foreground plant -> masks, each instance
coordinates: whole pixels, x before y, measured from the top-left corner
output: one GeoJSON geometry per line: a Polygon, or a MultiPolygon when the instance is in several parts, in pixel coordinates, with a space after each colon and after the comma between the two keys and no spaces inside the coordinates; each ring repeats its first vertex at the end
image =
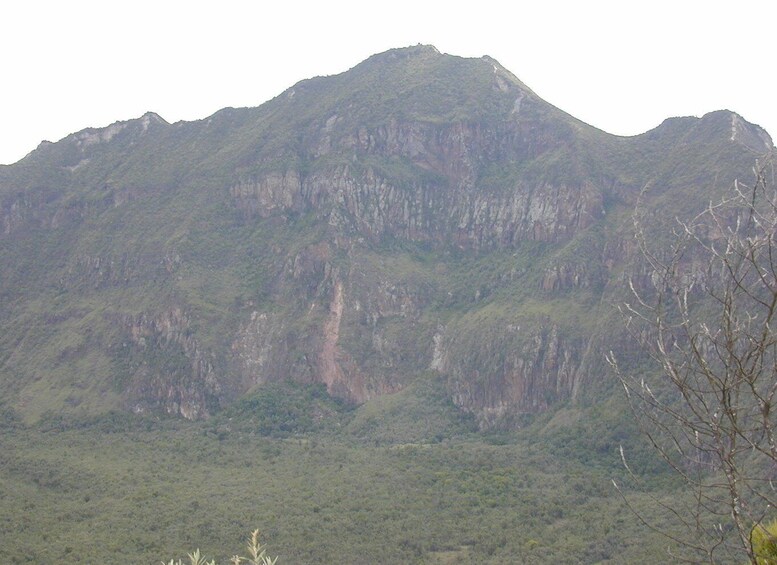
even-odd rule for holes
{"type": "MultiPolygon", "coordinates": [[[[252,565],[276,565],[278,557],[272,558],[266,555],[266,546],[259,542],[259,529],[252,532],[247,545],[250,557],[243,557],[235,554],[230,560],[231,564],[238,565],[245,563],[252,565]]],[[[200,555],[200,550],[196,549],[193,553],[187,554],[188,556],[190,565],[217,565],[215,560],[208,561],[200,555]]],[[[176,561],[171,559],[168,563],[162,562],[162,565],[185,565],[181,558],[176,561]]]]}
{"type": "Polygon", "coordinates": [[[751,530],[751,539],[755,562],[759,565],[777,565],[777,518],[768,523],[764,524],[758,524],[751,530]]]}

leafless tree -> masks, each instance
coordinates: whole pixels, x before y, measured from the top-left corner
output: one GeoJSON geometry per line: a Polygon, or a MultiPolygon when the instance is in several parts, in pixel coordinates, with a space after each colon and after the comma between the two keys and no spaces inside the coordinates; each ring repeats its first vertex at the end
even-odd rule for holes
{"type": "MultiPolygon", "coordinates": [[[[671,503],[655,498],[683,527],[660,531],[680,545],[689,561],[715,563],[732,561],[758,563],[752,544],[753,527],[772,517],[777,496],[777,445],[775,437],[777,381],[777,198],[773,165],[756,165],[753,185],[736,182],[730,193],[689,221],[677,220],[671,244],[661,250],[654,235],[650,235],[643,206],[635,216],[635,231],[647,268],[643,276],[630,279],[631,300],[620,308],[628,329],[660,370],[639,372],[624,369],[613,352],[608,357],[640,426],[660,455],[685,482],[690,499],[671,503]]],[[[629,468],[622,450],[624,464],[629,468]]]]}

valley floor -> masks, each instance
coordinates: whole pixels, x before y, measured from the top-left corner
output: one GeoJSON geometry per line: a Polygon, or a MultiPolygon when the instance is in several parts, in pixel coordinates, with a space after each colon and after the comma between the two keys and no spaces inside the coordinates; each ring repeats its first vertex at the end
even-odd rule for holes
{"type": "MultiPolygon", "coordinates": [[[[200,548],[205,555],[223,560],[244,549],[247,533],[258,527],[271,555],[280,555],[279,564],[357,563],[453,563],[473,560],[478,563],[655,563],[668,561],[665,541],[645,529],[624,505],[610,482],[623,476],[614,452],[592,462],[548,444],[514,435],[485,438],[474,434],[428,443],[401,444],[321,434],[282,438],[263,437],[246,430],[176,421],[134,421],[121,415],[116,422],[109,418],[74,427],[8,425],[0,430],[0,535],[4,563],[80,562],[85,563],[158,563],[200,548]]],[[[633,494],[649,515],[660,516],[641,493],[633,494]]],[[[668,478],[656,477],[655,486],[670,495],[672,488],[668,478]]]]}

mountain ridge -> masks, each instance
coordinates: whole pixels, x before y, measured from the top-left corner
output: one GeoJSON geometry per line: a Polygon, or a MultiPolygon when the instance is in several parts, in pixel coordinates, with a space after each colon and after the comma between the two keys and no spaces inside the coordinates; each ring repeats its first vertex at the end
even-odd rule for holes
{"type": "Polygon", "coordinates": [[[489,57],[466,59],[442,54],[427,45],[379,53],[341,74],[301,81],[258,108],[223,109],[203,120],[170,124],[154,113],[100,128],[89,128],[40,147],[15,165],[0,168],[0,258],[3,263],[0,354],[0,387],[6,404],[33,422],[49,411],[96,413],[118,408],[138,412],[161,412],[193,419],[211,416],[258,386],[280,380],[325,384],[330,394],[358,403],[399,391],[426,374],[438,374],[455,405],[475,416],[482,427],[518,425],[522,415],[540,413],[571,402],[592,402],[608,388],[602,352],[613,343],[628,347],[616,330],[610,305],[623,291],[623,272],[642,272],[628,217],[643,187],[651,186],[650,210],[688,213],[750,171],[756,154],[775,151],[767,133],[726,110],[695,118],[674,118],[639,136],[617,137],[587,125],[544,101],[489,57]]]}
{"type": "MultiPolygon", "coordinates": [[[[65,141],[74,136],[87,136],[98,132],[103,135],[112,128],[152,118],[158,123],[180,127],[187,125],[212,122],[216,117],[226,113],[242,113],[255,111],[278,100],[293,98],[298,89],[305,89],[315,83],[325,82],[339,79],[362,69],[374,69],[376,64],[393,63],[410,59],[459,61],[474,64],[485,62],[491,65],[497,78],[508,77],[513,86],[535,98],[541,100],[544,104],[588,128],[601,132],[611,137],[623,139],[636,139],[661,129],[668,122],[674,122],[678,120],[689,123],[693,120],[704,120],[721,112],[730,113],[744,122],[744,127],[758,131],[758,136],[763,138],[764,144],[773,147],[773,142],[763,128],[747,122],[738,113],[728,110],[720,110],[709,112],[702,117],[682,116],[666,118],[663,123],[648,131],[630,136],[621,136],[609,133],[583,122],[539,98],[534,92],[512,73],[501,65],[497,60],[487,55],[480,57],[466,58],[441,53],[434,45],[420,45],[390,49],[370,57],[346,71],[332,75],[319,76],[299,81],[275,97],[258,106],[236,108],[226,107],[205,118],[191,121],[179,121],[171,125],[155,112],[149,111],[138,117],[118,121],[106,126],[90,126],[68,135],[56,142],[42,141],[41,144],[47,146],[65,141]]],[[[2,166],[10,167],[16,164],[2,166]]]]}

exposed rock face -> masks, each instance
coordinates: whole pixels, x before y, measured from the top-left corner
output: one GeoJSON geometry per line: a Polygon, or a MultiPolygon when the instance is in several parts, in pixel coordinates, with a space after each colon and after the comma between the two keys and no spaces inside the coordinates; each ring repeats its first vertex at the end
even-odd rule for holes
{"type": "Polygon", "coordinates": [[[364,402],[367,398],[364,381],[357,367],[348,367],[350,359],[344,356],[341,350],[339,341],[344,308],[343,285],[339,280],[334,284],[334,290],[327,318],[324,323],[322,341],[317,362],[317,368],[318,378],[325,384],[331,393],[351,399],[357,402],[364,402]],[[345,371],[343,365],[346,365],[345,371]]]}
{"type": "Polygon", "coordinates": [[[129,333],[130,342],[124,345],[135,350],[122,353],[130,358],[130,382],[126,389],[127,401],[133,412],[140,413],[150,410],[162,410],[169,414],[180,415],[188,419],[196,419],[208,416],[220,392],[220,388],[211,359],[191,333],[190,319],[179,307],[153,316],[143,314],[122,320],[129,333]]]}
{"type": "Polygon", "coordinates": [[[78,220],[82,219],[87,210],[83,203],[73,202],[55,208],[50,205],[51,200],[58,198],[56,195],[42,191],[35,191],[18,195],[14,198],[9,198],[0,204],[0,216],[2,228],[1,236],[8,236],[20,230],[32,228],[56,229],[78,220]]]}
{"type": "MultiPolygon", "coordinates": [[[[640,260],[629,214],[639,198],[652,225],[680,213],[692,213],[737,177],[747,178],[755,155],[774,150],[767,133],[729,112],[669,120],[641,137],[618,138],[592,128],[550,106],[492,59],[457,59],[425,46],[379,54],[341,75],[304,81],[258,109],[226,109],[201,122],[169,124],[154,114],[74,134],[55,144],[44,144],[15,166],[0,168],[0,361],[0,378],[15,382],[4,388],[33,404],[35,391],[55,388],[77,372],[95,384],[91,405],[110,410],[114,391],[125,408],[203,418],[251,389],[280,379],[324,383],[331,393],[357,403],[400,390],[426,371],[445,376],[451,400],[486,427],[517,424],[521,416],[587,398],[606,388],[602,352],[624,339],[609,304],[620,300],[629,280],[648,286],[651,272],[640,260]],[[37,360],[28,367],[17,361],[26,355],[37,360]]],[[[695,277],[701,268],[688,264],[695,277]]]]}
{"type": "Polygon", "coordinates": [[[261,313],[257,311],[253,311],[248,322],[241,326],[236,338],[231,347],[236,369],[243,378],[243,388],[249,389],[257,385],[263,384],[268,381],[271,364],[271,358],[275,345],[278,341],[278,331],[274,324],[274,320],[266,313],[261,313]]]}
{"type": "Polygon", "coordinates": [[[298,211],[302,210],[301,182],[298,174],[294,170],[284,174],[278,173],[273,173],[256,182],[242,182],[230,188],[230,194],[235,200],[237,208],[248,218],[256,216],[267,217],[279,212],[290,211],[298,211]]]}
{"type": "Polygon", "coordinates": [[[443,374],[447,375],[454,402],[463,409],[476,415],[481,427],[487,428],[524,414],[542,412],[558,402],[572,399],[586,343],[583,339],[564,336],[556,324],[547,323],[508,324],[503,327],[493,328],[493,335],[483,340],[461,332],[443,341],[443,345],[433,359],[433,367],[443,374]]]}
{"type": "Polygon", "coordinates": [[[284,318],[272,313],[253,311],[248,322],[241,326],[231,347],[235,360],[232,370],[240,373],[245,389],[284,377],[306,382],[320,382],[326,384],[331,394],[359,403],[380,394],[399,390],[409,374],[401,374],[404,358],[412,353],[398,344],[396,335],[387,335],[386,322],[397,319],[414,324],[421,311],[419,301],[428,299],[424,291],[407,284],[397,286],[384,280],[373,284],[364,280],[364,274],[352,271],[344,276],[332,266],[332,248],[326,244],[315,244],[301,251],[288,261],[277,285],[281,289],[296,288],[295,293],[304,298],[298,309],[297,317],[308,330],[301,334],[289,328],[284,318]],[[372,366],[374,359],[381,359],[377,367],[372,366]]]}
{"type": "Polygon", "coordinates": [[[473,249],[508,246],[525,239],[553,242],[567,240],[604,217],[603,191],[584,178],[573,184],[538,179],[532,182],[520,180],[506,186],[490,186],[479,179],[479,168],[491,160],[508,159],[549,150],[517,136],[515,131],[485,131],[480,127],[461,124],[447,128],[393,124],[373,132],[362,130],[351,140],[353,150],[366,158],[379,151],[383,158],[401,158],[418,173],[416,179],[400,184],[371,167],[337,166],[303,178],[298,172],[271,173],[255,181],[242,181],[229,190],[236,207],[246,217],[267,217],[277,213],[316,211],[338,227],[373,238],[392,237],[443,244],[454,242],[460,247],[473,249]]]}

